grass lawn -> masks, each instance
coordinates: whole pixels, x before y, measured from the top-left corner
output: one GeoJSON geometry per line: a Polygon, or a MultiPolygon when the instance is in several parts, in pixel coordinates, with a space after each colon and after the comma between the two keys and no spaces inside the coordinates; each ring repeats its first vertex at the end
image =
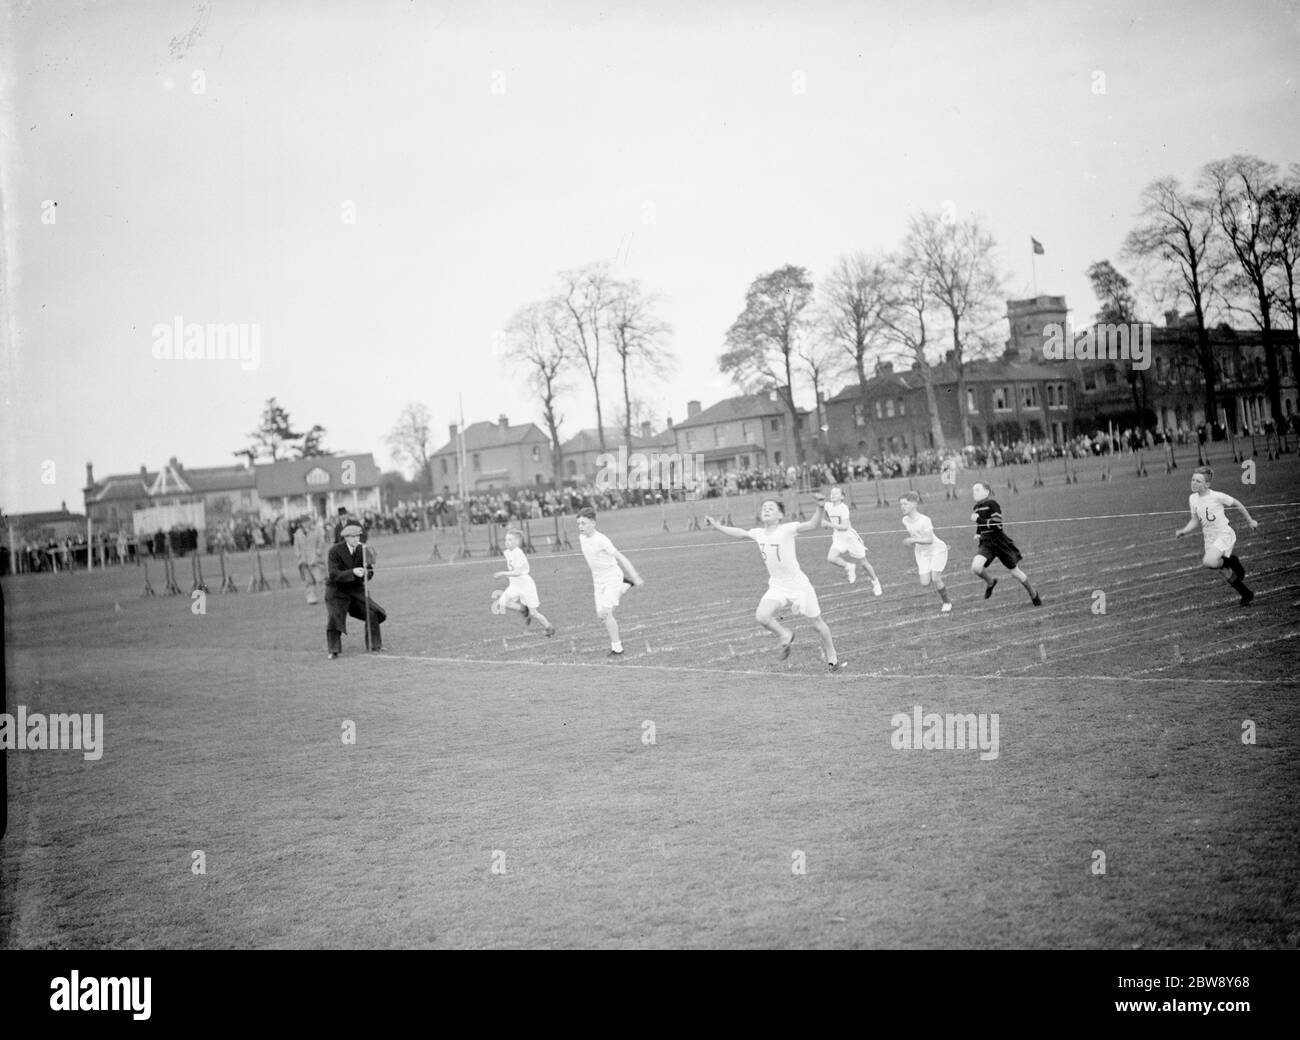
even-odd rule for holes
{"type": "MultiPolygon", "coordinates": [[[[1300,705],[1300,460],[1258,461],[1257,484],[1240,486],[1230,459],[1218,461],[1216,487],[1244,500],[1262,525],[1253,533],[1232,516],[1256,602],[1244,610],[1219,576],[1199,569],[1200,536],[1173,540],[1185,520],[1190,466],[1140,479],[1117,463],[1108,482],[1091,461],[1068,486],[1054,463],[1035,489],[1032,468],[997,472],[994,490],[1046,605],[1038,610],[1006,574],[988,602],[970,571],[969,475],[954,503],[927,477],[922,508],[953,548],[947,574],[956,609],[948,617],[918,584],[895,503],[907,483],[854,486],[855,517],[885,588],[879,599],[825,563],[828,535],[803,535],[799,550],[848,671],[826,676],[814,631],[796,618],[797,643],[786,663],[751,617],[767,578],[754,545],[689,528],[690,506],[603,514],[601,526],[647,578],[620,607],[627,660],[610,663],[572,521],[569,550],[552,552],[550,521],[532,524],[533,570],[555,638],[487,612],[495,568],[476,529],[474,557],[452,563],[454,540],[421,533],[373,540],[380,562],[371,593],[389,612],[384,655],[363,655],[355,622],[339,661],[325,657],[324,610],[278,584],[273,556],[263,556],[273,592],[248,594],[249,558],[231,560],[241,592],[218,596],[215,561],[205,557],[206,614],[193,613],[189,596],[141,598],[141,569],[6,578],[7,711],[103,713],[104,753],[94,762],[75,751],[9,751],[9,829],[0,847],[0,943],[9,948],[483,947],[1294,948],[1300,945],[1300,705]],[[998,715],[999,751],[894,749],[892,717],[920,705],[925,712],[998,715]],[[206,874],[191,872],[194,851],[205,854],[206,874]]],[[[755,498],[706,504],[751,527],[755,498]]],[[[190,561],[179,560],[176,578],[189,591],[190,561]]]]}

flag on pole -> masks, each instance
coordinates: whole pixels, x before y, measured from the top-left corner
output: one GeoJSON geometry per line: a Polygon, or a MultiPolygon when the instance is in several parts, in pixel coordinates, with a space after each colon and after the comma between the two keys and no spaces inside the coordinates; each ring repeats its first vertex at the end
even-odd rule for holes
{"type": "Polygon", "coordinates": [[[1031,237],[1032,249],[1034,254],[1039,255],[1044,255],[1045,251],[1043,245],[1035,238],[1031,237]]]}

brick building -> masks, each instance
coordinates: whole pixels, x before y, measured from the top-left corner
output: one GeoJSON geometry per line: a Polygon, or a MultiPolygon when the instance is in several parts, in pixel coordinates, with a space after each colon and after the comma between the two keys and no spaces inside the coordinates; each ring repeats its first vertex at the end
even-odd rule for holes
{"type": "MultiPolygon", "coordinates": [[[[511,425],[503,413],[496,423],[480,422],[468,425],[464,431],[464,450],[466,470],[465,487],[469,493],[534,485],[547,485],[553,482],[553,454],[548,437],[533,423],[511,425]]],[[[449,441],[430,456],[430,468],[433,475],[433,485],[442,495],[459,491],[460,441],[457,424],[449,426],[449,441]]]]}
{"type": "Polygon", "coordinates": [[[746,395],[725,399],[704,410],[698,400],[688,402],[686,419],[672,427],[676,454],[702,456],[705,474],[758,470],[773,467],[787,467],[797,462],[796,437],[807,437],[809,412],[798,408],[793,423],[784,403],[773,393],[746,395]]]}

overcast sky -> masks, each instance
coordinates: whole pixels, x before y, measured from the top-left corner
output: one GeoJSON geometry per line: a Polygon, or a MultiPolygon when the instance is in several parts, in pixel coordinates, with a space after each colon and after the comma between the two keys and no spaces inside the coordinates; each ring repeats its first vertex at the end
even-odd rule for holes
{"type": "MultiPolygon", "coordinates": [[[[1037,260],[1037,291],[1065,295],[1077,322],[1097,309],[1083,271],[1093,260],[1117,257],[1144,185],[1162,175],[1193,181],[1206,161],[1245,151],[1284,165],[1300,159],[1300,10],[1295,3],[923,3],[880,14],[863,2],[515,4],[231,0],[7,4],[3,24],[4,414],[0,509],[81,508],[86,461],[102,476],[178,458],[189,467],[228,464],[274,395],[300,427],[323,424],[328,448],[370,451],[389,468],[384,438],[407,401],[428,405],[440,446],[462,395],[466,420],[542,421],[521,379],[493,357],[494,337],[517,307],[549,293],[556,271],[605,258],[662,296],[679,365],[669,381],[642,391],[658,426],[696,397],[706,404],[737,392],[716,370],[723,339],[755,275],[792,262],[821,277],[842,252],[896,247],[911,214],[953,203],[959,216],[980,214],[994,235],[1009,297],[1032,296],[1030,235],[1047,248],[1037,260]],[[258,325],[260,363],[156,360],[153,328],[183,322],[258,325]]],[[[589,386],[565,400],[563,435],[595,423],[589,386]]]]}

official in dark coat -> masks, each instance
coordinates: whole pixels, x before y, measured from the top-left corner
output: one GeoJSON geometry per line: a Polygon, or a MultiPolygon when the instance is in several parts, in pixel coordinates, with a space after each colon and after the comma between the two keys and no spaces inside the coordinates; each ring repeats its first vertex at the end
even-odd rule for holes
{"type": "MultiPolygon", "coordinates": [[[[325,598],[328,615],[326,634],[329,657],[336,658],[341,652],[341,636],[346,630],[346,620],[348,616],[364,621],[367,615],[367,600],[364,581],[373,577],[373,564],[367,558],[367,550],[360,542],[362,532],[359,525],[351,524],[342,530],[343,541],[333,546],[328,553],[325,598]]],[[[372,598],[369,602],[369,628],[366,639],[367,650],[382,651],[380,625],[386,620],[387,614],[372,598]]]]}

